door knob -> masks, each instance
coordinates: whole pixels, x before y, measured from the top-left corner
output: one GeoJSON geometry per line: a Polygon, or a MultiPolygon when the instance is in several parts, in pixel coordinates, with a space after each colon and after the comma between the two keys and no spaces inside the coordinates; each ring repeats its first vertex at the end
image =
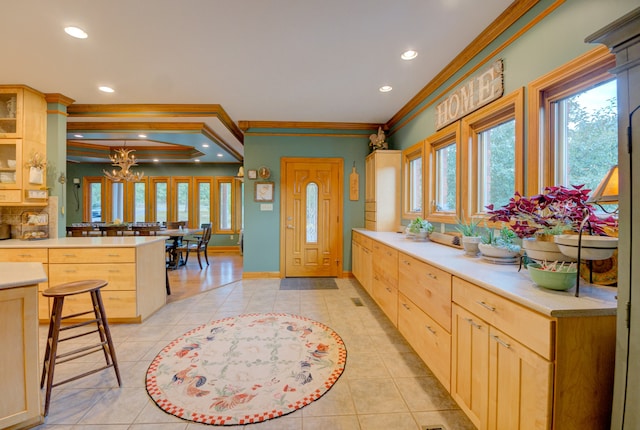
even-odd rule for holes
{"type": "Polygon", "coordinates": [[[292,225],[287,225],[287,228],[290,229],[294,229],[294,226],[292,225]]]}

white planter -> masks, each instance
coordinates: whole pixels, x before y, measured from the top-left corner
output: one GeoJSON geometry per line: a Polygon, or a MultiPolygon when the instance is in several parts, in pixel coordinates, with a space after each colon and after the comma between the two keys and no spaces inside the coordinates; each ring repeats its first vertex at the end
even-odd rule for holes
{"type": "Polygon", "coordinates": [[[472,256],[476,257],[479,252],[479,245],[481,241],[481,236],[462,236],[461,241],[462,239],[462,244],[466,255],[472,256]]]}
{"type": "MultiPolygon", "coordinates": [[[[583,234],[581,242],[580,258],[584,260],[604,260],[610,258],[618,245],[618,238],[606,236],[592,236],[583,234]]],[[[566,255],[575,258],[578,256],[578,247],[579,235],[559,235],[554,237],[555,242],[557,243],[561,252],[566,255]]]]}
{"type": "Polygon", "coordinates": [[[534,238],[524,238],[522,244],[522,246],[525,252],[528,257],[535,260],[551,262],[556,261],[576,261],[576,259],[562,253],[559,248],[557,242],[541,240],[534,238]]]}
{"type": "Polygon", "coordinates": [[[500,247],[495,247],[491,245],[480,243],[478,246],[481,253],[485,256],[495,258],[512,258],[520,256],[518,249],[513,251],[506,248],[500,247]]]}

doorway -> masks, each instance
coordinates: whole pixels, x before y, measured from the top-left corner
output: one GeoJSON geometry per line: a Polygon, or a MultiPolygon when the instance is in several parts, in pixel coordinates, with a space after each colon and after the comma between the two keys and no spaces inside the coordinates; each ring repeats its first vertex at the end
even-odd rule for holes
{"type": "Polygon", "coordinates": [[[343,160],[338,158],[282,158],[281,163],[281,206],[281,273],[286,277],[338,277],[342,274],[343,240],[342,232],[343,188],[343,160]]]}

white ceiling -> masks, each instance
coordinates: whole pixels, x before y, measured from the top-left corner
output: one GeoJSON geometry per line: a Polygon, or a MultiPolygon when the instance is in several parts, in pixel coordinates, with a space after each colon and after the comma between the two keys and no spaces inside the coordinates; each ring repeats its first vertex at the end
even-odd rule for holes
{"type": "MultiPolygon", "coordinates": [[[[303,121],[385,123],[511,4],[510,0],[156,0],[2,0],[0,34],[2,41],[0,83],[28,85],[44,93],[60,93],[82,104],[220,104],[233,121],[303,121]],[[90,36],[84,40],[74,39],[64,33],[63,28],[70,25],[82,27],[90,36]],[[408,49],[418,50],[419,56],[413,61],[402,61],[399,54],[408,49]],[[100,84],[115,88],[114,94],[101,93],[97,89],[100,84]],[[391,84],[393,91],[380,94],[378,87],[391,84]]],[[[232,136],[224,136],[232,147],[239,146],[232,136]]]]}

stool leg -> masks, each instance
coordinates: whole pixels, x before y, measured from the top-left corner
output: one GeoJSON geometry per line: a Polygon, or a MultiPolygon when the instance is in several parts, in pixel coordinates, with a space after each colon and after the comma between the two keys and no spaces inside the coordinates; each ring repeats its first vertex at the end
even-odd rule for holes
{"type": "Polygon", "coordinates": [[[59,336],[61,321],[61,316],[63,305],[64,297],[55,297],[54,299],[52,315],[50,323],[50,337],[47,341],[48,343],[47,347],[48,351],[47,358],[43,365],[43,373],[41,382],[41,386],[46,373],[47,379],[46,386],[44,416],[48,415],[51,394],[53,382],[54,370],[56,359],[59,336]]]}
{"type": "MultiPolygon", "coordinates": [[[[95,313],[98,320],[100,335],[103,342],[106,337],[108,352],[111,358],[116,375],[119,386],[121,387],[121,379],[120,375],[114,347],[102,301],[100,290],[96,290],[91,292],[95,313]]],[[[105,349],[105,358],[107,353],[105,349]]],[[[107,365],[109,361],[107,357],[107,365]]]]}

